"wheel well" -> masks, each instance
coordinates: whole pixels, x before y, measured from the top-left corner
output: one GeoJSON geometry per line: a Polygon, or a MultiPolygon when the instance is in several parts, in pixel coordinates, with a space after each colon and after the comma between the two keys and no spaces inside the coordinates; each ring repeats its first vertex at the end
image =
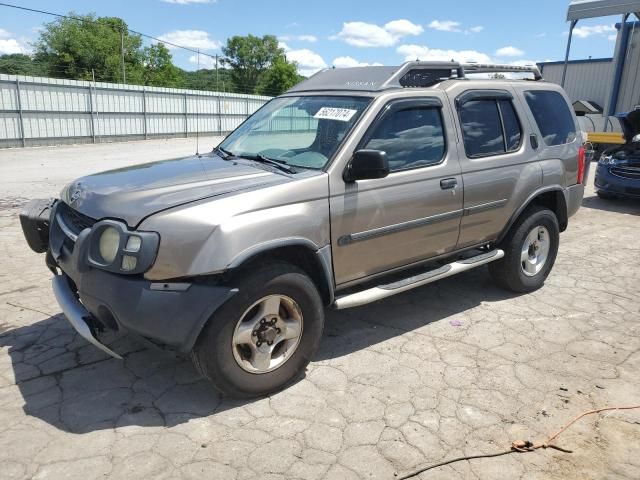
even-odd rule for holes
{"type": "Polygon", "coordinates": [[[496,241],[496,243],[502,242],[507,235],[518,218],[525,213],[530,206],[535,205],[541,206],[549,209],[554,212],[558,220],[560,233],[566,230],[568,223],[567,208],[564,194],[559,190],[553,190],[540,193],[532,199],[515,215],[511,219],[501,234],[496,241]]]}
{"type": "Polygon", "coordinates": [[[532,205],[538,205],[549,209],[554,212],[558,220],[560,232],[562,232],[566,230],[568,224],[567,209],[565,198],[563,192],[556,190],[544,192],[536,196],[527,206],[532,205]]]}
{"type": "Polygon", "coordinates": [[[333,302],[333,292],[332,290],[333,280],[327,277],[327,273],[317,253],[306,246],[300,245],[288,245],[260,252],[247,259],[240,265],[228,273],[233,274],[233,270],[238,271],[244,270],[252,265],[259,264],[263,264],[270,261],[283,261],[294,265],[301,269],[311,278],[319,292],[326,306],[333,302]]]}

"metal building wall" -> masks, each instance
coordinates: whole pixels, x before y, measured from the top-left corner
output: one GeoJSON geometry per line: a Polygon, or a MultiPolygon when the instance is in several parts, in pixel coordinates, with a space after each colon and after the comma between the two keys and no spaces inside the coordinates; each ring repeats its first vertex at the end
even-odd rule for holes
{"type": "MultiPolygon", "coordinates": [[[[605,107],[608,100],[614,67],[612,59],[596,59],[592,60],[582,60],[569,62],[566,80],[564,88],[572,101],[583,100],[587,100],[594,101],[602,107],[605,107]]],[[[542,69],[542,74],[545,80],[558,84],[561,84],[564,62],[548,62],[539,64],[542,69]]]]}
{"type": "Polygon", "coordinates": [[[7,75],[0,74],[0,148],[8,147],[130,140],[156,137],[189,136],[198,133],[224,134],[232,130],[267,101],[270,97],[237,94],[115,84],[7,75]]]}
{"type": "Polygon", "coordinates": [[[640,21],[629,25],[629,40],[625,58],[625,62],[622,77],[620,84],[617,104],[615,110],[617,113],[630,111],[640,105],[640,21]]]}

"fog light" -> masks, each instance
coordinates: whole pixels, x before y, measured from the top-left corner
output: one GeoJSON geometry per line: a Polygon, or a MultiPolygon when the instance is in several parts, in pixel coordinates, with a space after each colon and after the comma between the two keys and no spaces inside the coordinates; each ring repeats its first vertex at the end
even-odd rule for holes
{"type": "Polygon", "coordinates": [[[137,236],[129,236],[125,249],[128,251],[133,252],[137,252],[140,250],[141,244],[141,238],[137,236]]]}
{"type": "Polygon", "coordinates": [[[122,262],[121,266],[123,271],[130,271],[135,269],[137,264],[137,258],[133,256],[128,255],[124,255],[122,258],[122,262]]]}

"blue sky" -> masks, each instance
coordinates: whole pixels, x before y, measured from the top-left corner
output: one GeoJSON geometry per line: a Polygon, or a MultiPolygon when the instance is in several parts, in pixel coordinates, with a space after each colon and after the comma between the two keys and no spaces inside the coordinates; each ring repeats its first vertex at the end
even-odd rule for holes
{"type": "MultiPolygon", "coordinates": [[[[422,0],[369,1],[355,0],[111,0],[13,0],[21,6],[57,12],[95,13],[100,16],[118,16],[124,18],[130,28],[211,54],[220,53],[220,46],[231,36],[251,33],[255,35],[273,34],[279,37],[289,59],[297,61],[301,72],[306,75],[326,66],[352,66],[360,64],[398,64],[407,59],[455,59],[461,61],[492,61],[521,63],[563,59],[568,25],[565,20],[568,1],[544,0],[479,2],[475,0],[439,2],[422,0]]],[[[52,18],[44,15],[0,7],[0,53],[28,52],[30,42],[37,38],[39,26],[52,18]]],[[[572,50],[572,58],[602,57],[611,56],[614,46],[616,16],[580,22],[572,50]]],[[[174,60],[181,68],[196,68],[196,59],[192,53],[173,49],[174,60]]],[[[207,58],[201,57],[202,64],[207,64],[207,58]]]]}

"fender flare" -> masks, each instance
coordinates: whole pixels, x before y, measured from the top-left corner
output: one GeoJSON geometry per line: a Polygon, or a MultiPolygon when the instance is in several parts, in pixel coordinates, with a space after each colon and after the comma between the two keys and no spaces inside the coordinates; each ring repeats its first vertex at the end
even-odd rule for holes
{"type": "Polygon", "coordinates": [[[535,199],[542,194],[553,192],[559,192],[562,204],[559,208],[563,208],[565,212],[565,216],[568,214],[567,209],[567,204],[565,196],[565,189],[559,186],[551,186],[547,187],[543,187],[536,190],[532,193],[512,215],[504,228],[494,243],[500,243],[504,239],[515,222],[518,218],[535,199]]]}
{"type": "Polygon", "coordinates": [[[226,266],[227,271],[239,268],[248,261],[257,256],[286,247],[302,247],[315,257],[315,261],[321,266],[321,277],[322,285],[326,290],[328,294],[328,305],[333,304],[335,288],[332,260],[331,246],[330,244],[320,247],[312,241],[303,237],[288,237],[268,241],[255,245],[243,251],[234,257],[226,266]]]}

